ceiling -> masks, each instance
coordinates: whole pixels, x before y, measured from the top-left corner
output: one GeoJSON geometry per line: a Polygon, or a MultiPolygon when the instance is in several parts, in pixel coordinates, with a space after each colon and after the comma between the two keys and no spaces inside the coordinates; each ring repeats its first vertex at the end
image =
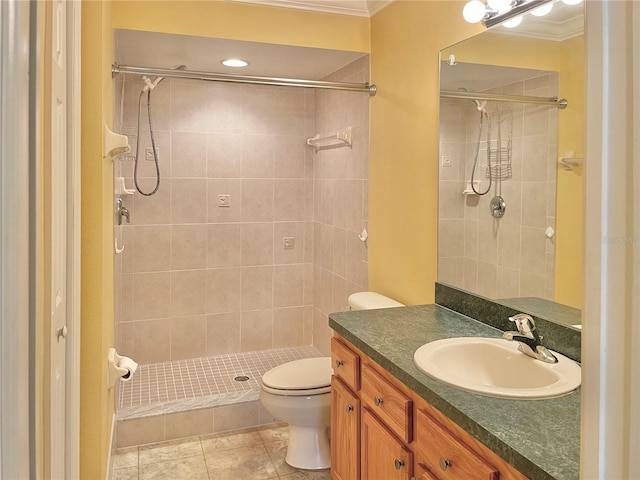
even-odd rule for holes
{"type": "Polygon", "coordinates": [[[142,67],[171,68],[182,64],[186,65],[188,70],[207,72],[274,77],[283,77],[310,80],[319,80],[367,54],[366,53],[291,46],[173,34],[128,30],[116,30],[114,35],[115,43],[115,62],[121,65],[142,67]],[[240,58],[250,62],[249,66],[241,69],[222,66],[220,61],[229,58],[240,58]]]}
{"type": "Polygon", "coordinates": [[[441,90],[454,90],[465,89],[472,92],[482,92],[495,87],[507,85],[545,74],[547,71],[489,65],[475,64],[459,62],[452,66],[446,61],[442,61],[440,76],[441,90]]]}

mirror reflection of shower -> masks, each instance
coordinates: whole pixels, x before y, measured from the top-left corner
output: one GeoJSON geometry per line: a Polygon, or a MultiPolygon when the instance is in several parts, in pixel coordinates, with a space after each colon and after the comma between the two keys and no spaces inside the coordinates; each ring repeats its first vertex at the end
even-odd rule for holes
{"type": "MultiPolygon", "coordinates": [[[[152,80],[146,76],[141,76],[145,84],[138,97],[137,122],[136,145],[134,160],[134,182],[136,189],[141,195],[148,196],[152,196],[158,191],[160,184],[160,174],[158,154],[158,150],[155,143],[155,139],[153,129],[151,101],[151,92],[156,87],[165,79],[161,75],[152,80]],[[147,98],[147,117],[151,142],[151,147],[156,175],[156,180],[155,187],[150,192],[144,192],[140,187],[138,181],[138,168],[140,152],[139,150],[140,138],[141,109],[142,103],[142,99],[145,93],[147,98]]],[[[176,70],[185,70],[187,65],[180,65],[172,68],[176,70]]]]}

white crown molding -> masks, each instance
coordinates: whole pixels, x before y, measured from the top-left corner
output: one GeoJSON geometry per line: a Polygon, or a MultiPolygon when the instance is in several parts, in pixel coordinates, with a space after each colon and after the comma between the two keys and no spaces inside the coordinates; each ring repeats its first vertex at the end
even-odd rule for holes
{"type": "Polygon", "coordinates": [[[293,9],[326,13],[356,16],[363,17],[370,17],[390,4],[394,0],[228,0],[230,1],[267,6],[293,9]]]}

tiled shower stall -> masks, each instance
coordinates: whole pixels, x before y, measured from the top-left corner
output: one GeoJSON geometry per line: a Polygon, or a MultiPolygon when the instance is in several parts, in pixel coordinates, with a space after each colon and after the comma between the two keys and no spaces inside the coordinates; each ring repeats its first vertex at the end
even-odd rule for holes
{"type": "MultiPolygon", "coordinates": [[[[329,354],[328,313],[347,309],[347,295],[367,288],[367,249],[357,236],[367,224],[369,97],[362,93],[165,79],[152,92],[152,117],[161,173],[161,184],[156,195],[120,194],[132,222],[115,227],[116,247],[125,249],[115,257],[116,307],[116,346],[120,354],[131,357],[142,366],[131,381],[118,386],[117,446],[128,446],[273,422],[257,401],[259,376],[269,368],[292,359],[329,354]],[[354,146],[317,151],[306,144],[307,137],[352,127],[354,146]],[[248,375],[246,383],[232,380],[248,375]]],[[[116,81],[116,130],[128,136],[135,151],[138,98],[143,82],[120,74],[116,81]]],[[[142,191],[152,191],[155,181],[150,138],[143,100],[138,177],[142,191]]],[[[325,78],[332,81],[368,82],[370,65],[366,56],[325,78]]],[[[133,189],[133,157],[123,156],[113,161],[117,185],[121,176],[127,189],[133,189]]]]}
{"type": "MultiPolygon", "coordinates": [[[[479,113],[474,101],[441,99],[440,117],[439,208],[438,275],[439,281],[491,298],[528,297],[554,298],[555,239],[545,234],[549,227],[555,230],[556,186],[558,151],[558,109],[545,106],[490,102],[485,106],[488,112],[499,110],[508,111],[512,120],[512,145],[511,164],[498,186],[494,177],[491,191],[486,195],[463,194],[470,179],[478,141],[479,113]],[[499,191],[507,204],[503,218],[496,219],[490,215],[489,200],[499,191]],[[443,166],[442,157],[448,157],[451,166],[443,166]]],[[[559,78],[557,73],[547,73],[485,91],[491,93],[553,97],[558,95],[559,78]]],[[[475,180],[481,182],[478,191],[484,192],[489,184],[486,169],[486,136],[483,132],[475,180]]],[[[497,138],[497,132],[494,124],[492,138],[497,138]]]]}

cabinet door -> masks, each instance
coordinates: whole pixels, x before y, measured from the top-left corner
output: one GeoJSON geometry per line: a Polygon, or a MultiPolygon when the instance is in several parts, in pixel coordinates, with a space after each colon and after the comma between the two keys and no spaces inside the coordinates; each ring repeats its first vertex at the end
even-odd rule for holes
{"type": "Polygon", "coordinates": [[[335,375],[332,379],[331,432],[331,471],[334,480],[359,480],[360,476],[360,401],[335,375]]]}
{"type": "Polygon", "coordinates": [[[362,416],[362,480],[409,480],[412,475],[413,460],[412,453],[392,434],[390,430],[381,423],[368,409],[364,408],[362,416]]]}
{"type": "Polygon", "coordinates": [[[417,463],[415,475],[416,480],[439,480],[435,475],[431,473],[427,466],[421,463],[417,463]]]}

